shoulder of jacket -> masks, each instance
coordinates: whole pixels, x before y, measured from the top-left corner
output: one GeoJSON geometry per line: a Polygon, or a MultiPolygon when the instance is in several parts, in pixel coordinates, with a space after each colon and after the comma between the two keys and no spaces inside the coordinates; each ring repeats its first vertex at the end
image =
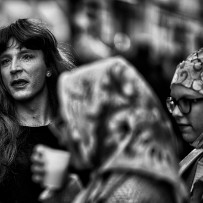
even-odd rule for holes
{"type": "MultiPolygon", "coordinates": [[[[203,155],[203,149],[195,149],[191,151],[179,164],[180,168],[179,170],[179,174],[182,175],[188,168],[190,166],[199,158],[200,158],[201,155],[203,155]]],[[[203,157],[201,157],[202,162],[203,161],[203,157]]]]}

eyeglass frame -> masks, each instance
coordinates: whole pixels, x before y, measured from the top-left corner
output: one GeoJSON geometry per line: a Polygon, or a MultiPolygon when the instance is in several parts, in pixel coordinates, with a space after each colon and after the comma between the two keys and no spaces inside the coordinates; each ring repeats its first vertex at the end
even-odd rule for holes
{"type": "Polygon", "coordinates": [[[182,113],[186,115],[190,113],[192,108],[192,104],[197,103],[201,101],[203,101],[203,98],[197,98],[193,99],[185,98],[181,98],[178,100],[176,100],[172,97],[167,97],[166,102],[166,104],[168,111],[172,114],[176,106],[178,106],[178,107],[181,112],[182,113]],[[179,102],[182,100],[184,100],[188,102],[189,108],[187,112],[184,111],[183,108],[179,102]],[[173,102],[174,103],[174,107],[172,110],[171,107],[170,102],[173,102]]]}

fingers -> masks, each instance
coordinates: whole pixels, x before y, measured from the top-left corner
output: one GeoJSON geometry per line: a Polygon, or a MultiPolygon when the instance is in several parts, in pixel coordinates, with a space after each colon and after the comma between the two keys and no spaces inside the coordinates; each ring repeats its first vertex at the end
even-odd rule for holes
{"type": "Polygon", "coordinates": [[[33,173],[32,177],[32,181],[36,183],[38,183],[42,186],[44,186],[44,178],[45,172],[43,173],[33,173]]]}
{"type": "Polygon", "coordinates": [[[42,176],[45,172],[44,164],[33,164],[31,167],[31,171],[34,173],[42,174],[42,176]]]}
{"type": "Polygon", "coordinates": [[[44,147],[43,145],[37,145],[34,149],[32,155],[31,154],[31,159],[32,163],[31,170],[33,174],[32,176],[32,180],[37,183],[41,183],[42,185],[45,174],[45,159],[43,155],[44,147]]]}
{"type": "Polygon", "coordinates": [[[31,168],[32,174],[33,172],[32,178],[34,182],[39,183],[44,187],[51,186],[56,188],[60,188],[63,183],[64,178],[67,172],[67,169],[69,165],[70,155],[70,153],[66,151],[59,150],[50,148],[46,146],[41,145],[37,145],[34,149],[31,158],[32,164],[31,168]]]}
{"type": "Polygon", "coordinates": [[[34,164],[43,166],[45,163],[44,150],[45,150],[43,145],[37,145],[33,150],[33,152],[31,156],[31,160],[33,163],[34,164]]]}

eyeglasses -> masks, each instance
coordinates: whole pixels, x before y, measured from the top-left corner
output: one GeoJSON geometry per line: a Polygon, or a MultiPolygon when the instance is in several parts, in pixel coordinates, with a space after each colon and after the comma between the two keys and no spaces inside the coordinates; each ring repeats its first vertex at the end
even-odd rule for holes
{"type": "Polygon", "coordinates": [[[176,106],[177,105],[180,111],[184,114],[189,114],[191,112],[192,104],[195,103],[202,101],[203,101],[203,98],[191,99],[186,98],[182,98],[178,100],[173,99],[175,98],[169,97],[166,100],[166,104],[168,109],[170,113],[174,113],[173,112],[176,106]]]}

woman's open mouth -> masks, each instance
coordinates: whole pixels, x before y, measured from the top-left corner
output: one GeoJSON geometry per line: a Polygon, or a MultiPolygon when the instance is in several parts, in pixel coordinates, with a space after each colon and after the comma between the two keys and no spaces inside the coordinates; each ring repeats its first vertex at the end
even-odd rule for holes
{"type": "Polygon", "coordinates": [[[23,88],[29,83],[27,81],[23,79],[18,79],[20,80],[13,80],[15,81],[11,82],[11,86],[15,88],[23,88]]]}

